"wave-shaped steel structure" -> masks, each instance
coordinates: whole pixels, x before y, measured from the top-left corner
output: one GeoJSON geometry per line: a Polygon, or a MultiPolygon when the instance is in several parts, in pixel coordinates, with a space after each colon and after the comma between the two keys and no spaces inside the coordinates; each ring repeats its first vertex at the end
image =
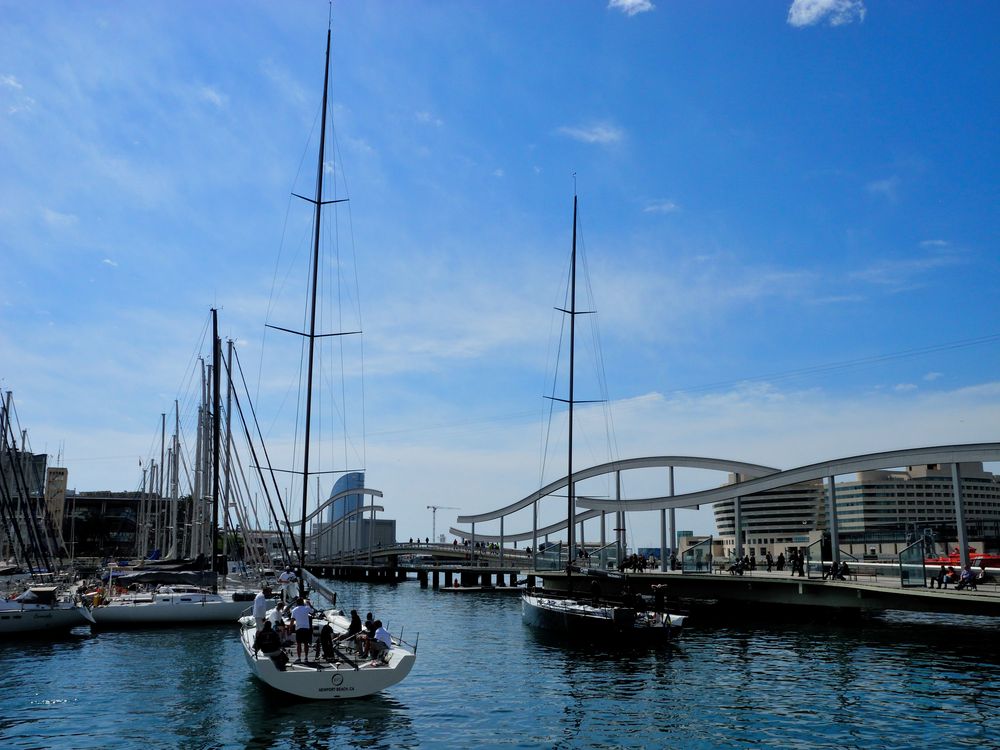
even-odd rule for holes
{"type": "MultiPolygon", "coordinates": [[[[634,458],[608,462],[573,473],[572,479],[574,483],[603,475],[637,469],[660,468],[692,468],[722,471],[738,475],[740,481],[711,489],[672,495],[631,499],[606,499],[578,496],[577,503],[580,512],[576,517],[577,522],[596,517],[603,512],[652,511],[694,507],[742,497],[810,481],[825,480],[834,476],[858,472],[926,464],[959,464],[967,462],[1000,462],[1000,443],[992,442],[911,448],[867,454],[824,461],[786,470],[738,461],[716,458],[681,456],[658,456],[634,458]]],[[[477,523],[500,520],[501,535],[471,534],[477,539],[485,541],[518,541],[531,539],[566,528],[567,522],[563,520],[546,527],[513,534],[503,534],[503,519],[568,486],[568,478],[564,476],[517,501],[498,509],[478,514],[460,516],[455,520],[459,524],[471,524],[473,533],[477,523]]],[[[451,527],[450,534],[469,538],[470,530],[451,527]]]]}

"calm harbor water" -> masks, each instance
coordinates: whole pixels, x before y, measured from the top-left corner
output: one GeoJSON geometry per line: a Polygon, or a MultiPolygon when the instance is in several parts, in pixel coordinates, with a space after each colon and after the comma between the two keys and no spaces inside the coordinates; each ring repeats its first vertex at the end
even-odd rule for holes
{"type": "Polygon", "coordinates": [[[567,645],[522,626],[516,596],[436,593],[410,582],[396,586],[336,584],[341,607],[375,611],[396,635],[404,622],[407,640],[420,633],[417,663],[408,679],[380,696],[341,703],[293,703],[267,690],[248,675],[234,626],[91,634],[81,628],[62,641],[0,645],[4,689],[0,693],[0,745],[15,748],[426,748],[449,747],[502,748],[743,748],[1000,747],[1000,625],[899,615],[860,625],[753,623],[695,624],[676,646],[655,650],[621,651],[567,645]]]}

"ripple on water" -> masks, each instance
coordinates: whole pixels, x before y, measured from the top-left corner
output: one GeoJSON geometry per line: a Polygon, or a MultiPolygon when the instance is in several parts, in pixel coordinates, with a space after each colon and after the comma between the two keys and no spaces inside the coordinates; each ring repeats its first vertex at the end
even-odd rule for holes
{"type": "Polygon", "coordinates": [[[996,629],[963,622],[956,626],[939,618],[890,617],[860,625],[757,625],[691,628],[677,646],[656,650],[628,650],[575,646],[522,625],[519,599],[508,596],[439,594],[410,583],[397,586],[338,585],[341,606],[376,612],[396,635],[402,622],[409,641],[420,634],[417,663],[408,679],[380,696],[342,703],[298,703],[273,693],[248,676],[234,627],[74,634],[63,642],[32,644],[29,656],[21,646],[0,646],[6,688],[0,695],[0,741],[12,748],[106,748],[123,750],[233,748],[496,748],[726,748],[997,747],[1000,734],[1000,643],[996,629]]]}

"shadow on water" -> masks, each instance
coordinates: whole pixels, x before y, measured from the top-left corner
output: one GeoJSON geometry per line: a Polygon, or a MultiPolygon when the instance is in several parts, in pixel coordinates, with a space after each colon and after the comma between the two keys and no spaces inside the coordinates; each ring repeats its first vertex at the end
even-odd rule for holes
{"type": "Polygon", "coordinates": [[[240,692],[242,707],[240,714],[245,722],[243,747],[247,750],[261,750],[265,748],[324,748],[338,746],[376,748],[403,748],[420,746],[419,739],[414,731],[407,706],[387,695],[377,695],[344,701],[304,701],[272,689],[253,679],[248,679],[240,692]]]}

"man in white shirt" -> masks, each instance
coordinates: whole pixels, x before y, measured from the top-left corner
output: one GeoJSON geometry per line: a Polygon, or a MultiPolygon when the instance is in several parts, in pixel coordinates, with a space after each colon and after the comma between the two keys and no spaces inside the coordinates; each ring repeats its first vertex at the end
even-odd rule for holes
{"type": "Polygon", "coordinates": [[[391,637],[387,630],[384,628],[381,619],[374,622],[375,631],[374,638],[372,638],[369,647],[373,661],[377,661],[380,656],[392,648],[392,644],[391,637]]]}
{"type": "Polygon", "coordinates": [[[297,580],[297,576],[290,566],[286,566],[285,570],[280,574],[277,580],[283,590],[285,602],[293,602],[298,593],[297,580]]]}
{"type": "Polygon", "coordinates": [[[305,651],[305,657],[308,658],[312,636],[312,615],[316,612],[309,603],[300,599],[296,599],[296,606],[292,608],[291,613],[295,626],[297,661],[302,661],[303,647],[305,651]]]}
{"type": "Polygon", "coordinates": [[[257,593],[253,603],[252,614],[255,619],[257,633],[263,629],[267,611],[267,600],[263,590],[257,593]]]}

